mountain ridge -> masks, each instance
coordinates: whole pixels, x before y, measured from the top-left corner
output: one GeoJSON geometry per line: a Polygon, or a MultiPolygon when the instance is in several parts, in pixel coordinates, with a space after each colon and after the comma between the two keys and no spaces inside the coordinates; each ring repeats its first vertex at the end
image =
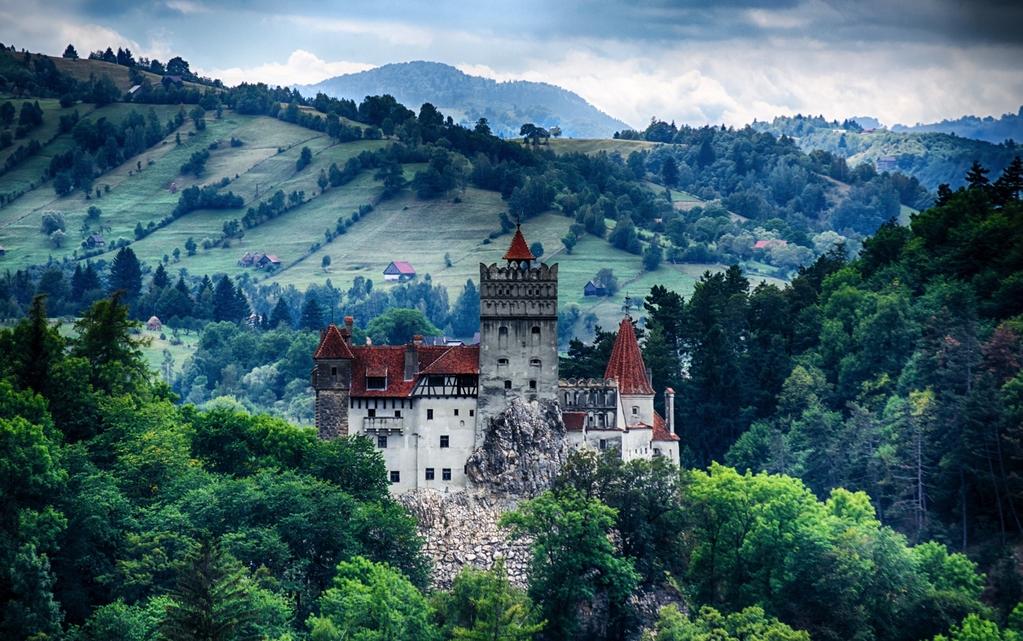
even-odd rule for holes
{"type": "Polygon", "coordinates": [[[565,136],[587,138],[609,138],[615,130],[629,128],[628,124],[605,113],[575,93],[551,83],[522,80],[499,81],[466,73],[449,64],[422,60],[391,63],[360,72],[340,75],[313,84],[295,86],[304,96],[322,92],[332,97],[359,100],[368,95],[391,94],[401,103],[414,107],[429,102],[461,124],[471,124],[481,117],[487,118],[494,133],[505,137],[516,136],[520,125],[528,121],[544,127],[560,127],[565,136]]]}

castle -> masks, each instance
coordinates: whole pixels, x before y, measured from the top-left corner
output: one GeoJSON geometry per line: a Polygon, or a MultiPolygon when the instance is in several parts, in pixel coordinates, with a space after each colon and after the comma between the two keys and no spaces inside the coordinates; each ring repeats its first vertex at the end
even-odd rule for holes
{"type": "Polygon", "coordinates": [[[316,426],[321,439],[359,433],[371,439],[383,454],[393,493],[426,487],[454,491],[467,487],[466,460],[483,442],[487,419],[502,413],[511,399],[559,401],[570,447],[616,450],[624,460],[663,456],[679,462],[679,444],[672,425],[674,391],[665,389],[668,422],[653,409],[655,391],[644,363],[630,316],[623,317],[603,379],[560,380],[558,374],[557,331],[558,264],[548,265],[536,261],[519,227],[501,264],[480,265],[480,341],[478,345],[426,346],[420,336],[403,346],[352,344],[352,317],[346,317],[342,327],[331,324],[323,334],[313,358],[312,385],[315,391],[316,426]]]}

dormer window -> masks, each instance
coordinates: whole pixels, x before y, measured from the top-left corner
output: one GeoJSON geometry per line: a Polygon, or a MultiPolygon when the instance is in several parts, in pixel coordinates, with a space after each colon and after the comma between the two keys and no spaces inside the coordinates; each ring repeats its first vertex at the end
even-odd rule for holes
{"type": "Polygon", "coordinates": [[[386,377],[382,376],[366,376],[366,386],[367,390],[385,390],[387,386],[386,377]]]}

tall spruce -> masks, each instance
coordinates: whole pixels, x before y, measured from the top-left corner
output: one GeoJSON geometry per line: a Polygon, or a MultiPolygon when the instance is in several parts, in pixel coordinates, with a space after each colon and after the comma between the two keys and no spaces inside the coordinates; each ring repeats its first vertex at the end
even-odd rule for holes
{"type": "Polygon", "coordinates": [[[141,266],[133,250],[127,246],[121,248],[116,255],[110,269],[109,286],[110,292],[123,291],[127,299],[131,300],[137,297],[141,291],[142,285],[142,277],[141,266]]]}

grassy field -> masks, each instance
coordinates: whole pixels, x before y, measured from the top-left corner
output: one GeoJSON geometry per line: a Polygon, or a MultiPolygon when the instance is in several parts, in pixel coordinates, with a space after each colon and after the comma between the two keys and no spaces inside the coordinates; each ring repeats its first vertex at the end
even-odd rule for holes
{"type": "Polygon", "coordinates": [[[592,154],[602,152],[613,153],[617,152],[626,157],[633,151],[648,151],[660,145],[660,143],[646,141],[611,139],[551,139],[548,147],[559,154],[575,153],[592,154]]]}
{"type": "MultiPolygon", "coordinates": [[[[392,199],[380,201],[382,187],[371,172],[363,172],[348,184],[320,192],[316,177],[333,162],[341,166],[354,155],[386,146],[388,141],[357,141],[338,145],[323,134],[267,117],[245,116],[228,111],[218,120],[210,113],[204,130],[196,131],[190,121],[180,129],[181,145],[172,134],[153,148],[96,179],[104,196],[87,200],[80,192],[58,199],[49,183],[37,184],[49,157],[68,148],[68,134],[57,136],[23,169],[28,191],[0,211],[0,244],[9,250],[0,261],[0,270],[20,268],[54,259],[73,258],[85,234],[101,230],[108,242],[127,238],[138,257],[150,268],[180,248],[180,260],[167,265],[172,274],[183,268],[194,275],[224,273],[304,288],[330,279],[338,288],[347,288],[358,275],[372,279],[377,287],[395,287],[383,280],[382,271],[393,260],[411,261],[421,279],[429,274],[433,282],[447,287],[453,302],[468,278],[478,283],[480,263],[500,262],[511,235],[489,236],[499,230],[499,214],[508,208],[499,194],[470,187],[439,200],[421,200],[407,190],[392,199]],[[172,211],[183,188],[222,181],[246,202],[243,210],[201,210],[189,213],[140,240],[134,240],[134,225],[158,221],[172,211]],[[277,190],[305,192],[306,202],[249,230],[226,246],[201,249],[202,240],[219,238],[225,221],[235,219],[277,190]],[[48,211],[62,211],[67,221],[67,244],[55,249],[40,231],[41,216],[48,211]],[[236,264],[246,251],[277,254],[284,267],[271,274],[236,264]],[[218,142],[200,178],[181,175],[180,167],[192,153],[218,142]],[[329,243],[323,233],[365,204],[374,204],[374,209],[329,243]],[[303,146],[313,151],[313,164],[298,172],[295,164],[303,146]],[[87,227],[85,213],[91,204],[102,209],[100,223],[87,227]],[[201,246],[195,256],[188,256],[183,247],[190,237],[201,246]],[[232,137],[244,142],[239,148],[227,144],[232,137]],[[330,266],[322,268],[323,257],[330,257],[330,266]]],[[[616,249],[596,237],[582,238],[571,255],[565,252],[560,240],[573,222],[555,211],[531,219],[523,226],[528,240],[545,246],[544,260],[560,264],[560,305],[578,305],[585,315],[593,313],[605,327],[617,322],[625,295],[642,298],[653,284],[662,284],[687,295],[701,272],[723,266],[665,265],[655,273],[643,272],[640,257],[616,249]],[[584,299],[582,286],[605,266],[613,269],[621,284],[621,293],[610,299],[584,299]]],[[[653,146],[646,142],[560,140],[551,142],[560,152],[626,151],[653,146]]],[[[155,336],[145,356],[158,369],[168,348],[178,369],[194,347],[187,337],[177,346],[155,336]]],[[[120,104],[89,111],[85,117],[121,119],[133,106],[120,104]]],[[[702,201],[688,193],[672,190],[673,201],[696,204],[702,201]]],[[[157,112],[164,121],[178,111],[176,106],[160,106],[157,112]]],[[[406,178],[411,179],[422,165],[405,165],[406,178]]],[[[0,192],[13,183],[10,175],[0,177],[0,192]]]]}

